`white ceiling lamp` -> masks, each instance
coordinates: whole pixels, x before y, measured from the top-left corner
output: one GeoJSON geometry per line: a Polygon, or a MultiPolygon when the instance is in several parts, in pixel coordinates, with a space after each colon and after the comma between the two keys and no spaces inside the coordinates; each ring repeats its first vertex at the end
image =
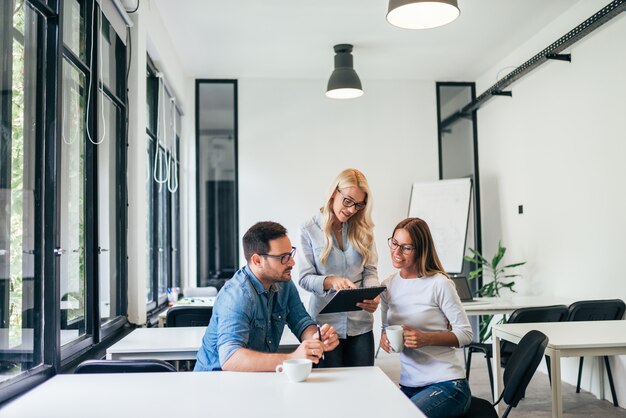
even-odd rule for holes
{"type": "Polygon", "coordinates": [[[362,96],[363,92],[360,80],[353,67],[353,59],[352,52],[353,46],[349,44],[339,44],[334,46],[335,55],[334,60],[335,68],[330,77],[328,82],[326,96],[335,99],[347,99],[356,98],[362,96]]]}
{"type": "Polygon", "coordinates": [[[395,26],[408,29],[426,29],[433,28],[445,25],[455,20],[461,14],[456,0],[389,0],[387,19],[389,23],[395,26]]]}

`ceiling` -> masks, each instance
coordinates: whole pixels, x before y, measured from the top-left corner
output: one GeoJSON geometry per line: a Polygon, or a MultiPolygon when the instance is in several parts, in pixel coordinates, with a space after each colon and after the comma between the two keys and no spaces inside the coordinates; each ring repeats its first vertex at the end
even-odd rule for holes
{"type": "Polygon", "coordinates": [[[315,79],[328,78],[333,68],[333,44],[352,42],[355,68],[362,80],[373,79],[450,80],[473,81],[519,45],[575,3],[571,0],[458,0],[461,16],[450,25],[428,30],[409,30],[396,28],[386,22],[387,0],[154,0],[187,76],[198,78],[279,78],[315,79]]]}

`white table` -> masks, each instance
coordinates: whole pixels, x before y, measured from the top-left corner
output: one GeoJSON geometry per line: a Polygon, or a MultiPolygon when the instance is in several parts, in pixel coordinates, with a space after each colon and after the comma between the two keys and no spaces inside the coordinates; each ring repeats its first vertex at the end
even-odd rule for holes
{"type": "MultiPolygon", "coordinates": [[[[216,297],[190,297],[188,298],[184,298],[177,302],[174,306],[206,306],[213,307],[216,297]]],[[[158,326],[163,327],[166,321],[167,313],[170,308],[168,308],[159,314],[158,319],[158,326]]]]}
{"type": "Polygon", "coordinates": [[[509,314],[516,310],[521,308],[545,306],[564,304],[569,305],[575,301],[568,298],[549,296],[519,296],[515,295],[513,296],[486,298],[476,298],[477,302],[462,303],[467,315],[494,315],[509,314]]]}
{"type": "Polygon", "coordinates": [[[93,418],[179,416],[187,418],[224,417],[297,418],[342,417],[378,418],[392,414],[394,418],[425,417],[377,366],[361,368],[314,369],[306,381],[301,383],[290,383],[286,376],[273,373],[204,372],[200,373],[79,374],[75,375],[57,375],[0,409],[0,415],[4,418],[82,418],[86,416],[93,418]],[[166,387],[167,396],[157,396],[166,387]]]}
{"type": "MultiPolygon", "coordinates": [[[[560,359],[564,357],[597,356],[626,354],[626,321],[592,321],[570,322],[501,324],[492,326],[493,336],[493,364],[497,377],[494,383],[494,400],[498,397],[503,388],[502,371],[500,367],[500,341],[504,340],[516,343],[530,330],[537,330],[548,336],[549,342],[544,354],[551,357],[550,368],[552,383],[552,417],[563,417],[563,411],[561,389],[561,378],[560,359]]],[[[501,413],[504,407],[501,402],[499,407],[501,413]]]]}
{"type": "MultiPolygon", "coordinates": [[[[198,351],[201,346],[206,327],[173,327],[171,328],[140,328],[136,329],[106,350],[106,359],[150,359],[173,360],[195,360],[198,351]]],[[[286,326],[279,344],[279,351],[293,351],[300,343],[296,336],[286,326]]]]}

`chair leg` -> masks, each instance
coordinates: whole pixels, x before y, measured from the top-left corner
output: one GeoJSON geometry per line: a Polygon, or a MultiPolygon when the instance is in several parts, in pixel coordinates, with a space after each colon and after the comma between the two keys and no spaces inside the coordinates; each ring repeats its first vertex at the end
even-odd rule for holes
{"type": "Polygon", "coordinates": [[[468,350],[467,358],[466,363],[466,379],[469,380],[470,375],[471,361],[472,355],[472,351],[470,350],[468,350]]]}
{"type": "Polygon", "coordinates": [[[545,358],[545,360],[547,368],[547,372],[549,380],[549,383],[551,387],[551,378],[550,361],[550,357],[546,355],[545,358]]]}
{"type": "Polygon", "coordinates": [[[379,346],[381,345],[379,345],[376,351],[375,355],[375,359],[376,359],[379,353],[381,347],[379,346]]]}
{"type": "Polygon", "coordinates": [[[610,367],[609,362],[608,356],[604,356],[603,355],[605,364],[610,387],[614,405],[616,407],[620,406],[618,404],[614,384],[610,367]]]}
{"type": "Polygon", "coordinates": [[[584,357],[580,357],[579,364],[578,378],[577,381],[576,393],[580,393],[580,389],[581,377],[583,366],[584,357]]]}
{"type": "Polygon", "coordinates": [[[491,391],[493,399],[495,399],[494,394],[493,396],[494,390],[494,385],[492,369],[491,362],[491,358],[487,356],[485,356],[486,362],[487,362],[487,366],[489,378],[491,391]]]}

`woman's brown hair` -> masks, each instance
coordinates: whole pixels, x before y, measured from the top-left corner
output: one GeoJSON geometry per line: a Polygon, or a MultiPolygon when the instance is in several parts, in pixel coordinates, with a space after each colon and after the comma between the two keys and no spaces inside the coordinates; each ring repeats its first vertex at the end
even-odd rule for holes
{"type": "Polygon", "coordinates": [[[411,238],[412,244],[415,248],[414,257],[418,277],[429,276],[439,273],[448,276],[444,270],[437,254],[429,227],[425,221],[419,218],[407,218],[399,223],[394,229],[392,236],[399,229],[405,229],[411,238]]]}

